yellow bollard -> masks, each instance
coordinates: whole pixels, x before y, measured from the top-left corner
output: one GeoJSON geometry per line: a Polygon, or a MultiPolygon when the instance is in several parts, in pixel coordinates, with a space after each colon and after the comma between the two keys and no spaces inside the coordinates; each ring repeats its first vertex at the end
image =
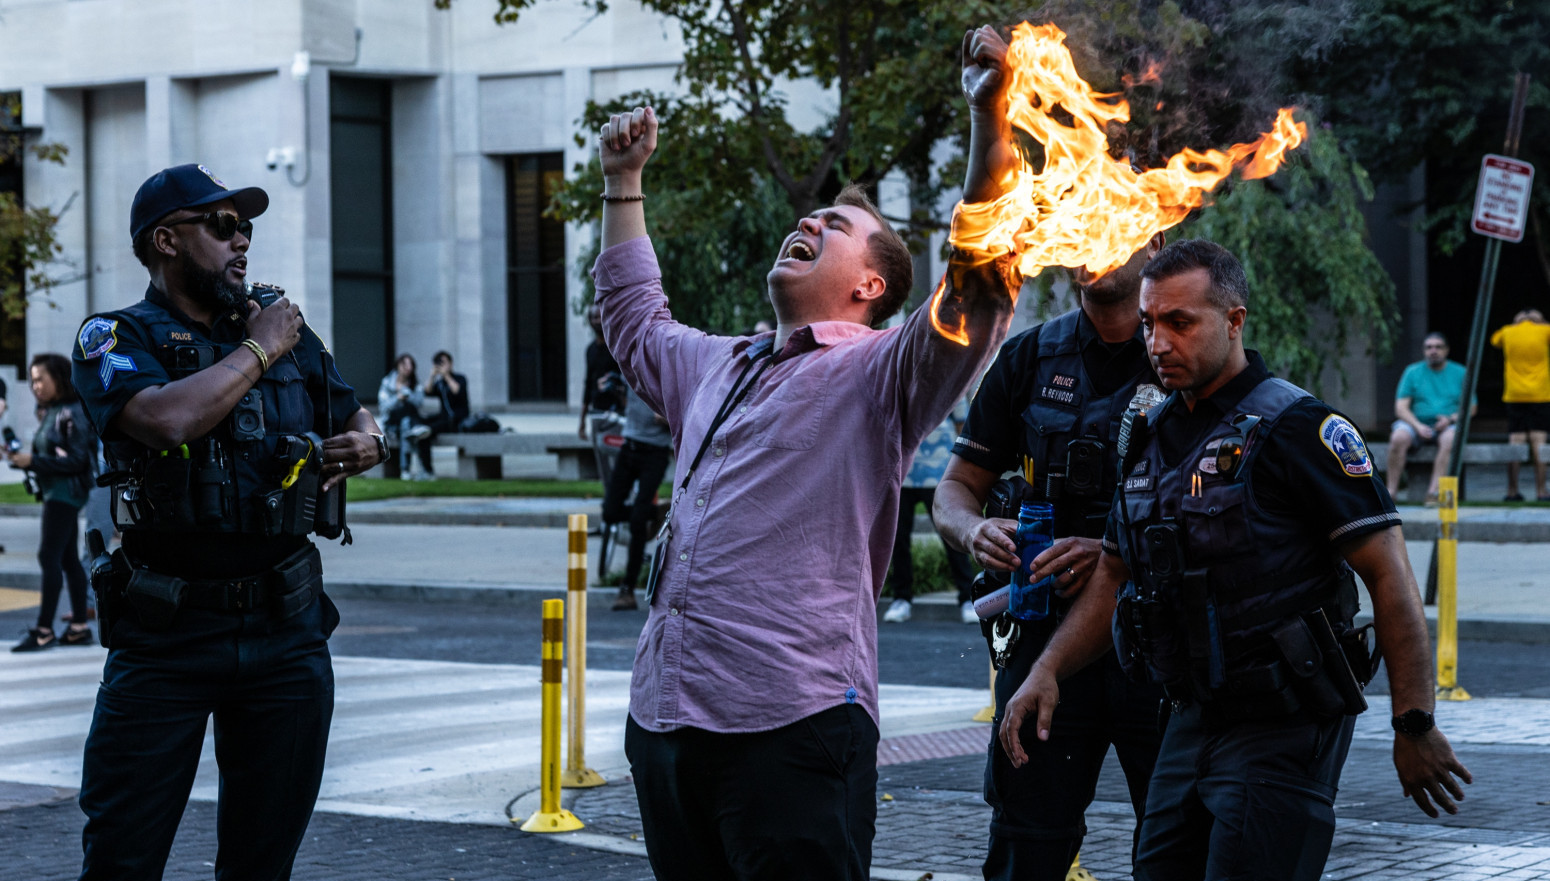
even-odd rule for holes
{"type": "Polygon", "coordinates": [[[1439,481],[1439,505],[1440,531],[1437,543],[1438,569],[1437,626],[1437,699],[1456,701],[1470,700],[1471,696],[1457,682],[1457,520],[1458,514],[1457,477],[1441,477],[1439,481]]]}
{"type": "Polygon", "coordinates": [[[992,661],[990,665],[989,686],[991,700],[990,705],[980,710],[972,717],[971,721],[985,723],[993,722],[995,717],[995,685],[997,672],[992,661]]]}
{"type": "Polygon", "coordinates": [[[1089,871],[1080,865],[1080,855],[1078,854],[1069,868],[1064,881],[1096,881],[1096,877],[1089,871]]]}
{"type": "Polygon", "coordinates": [[[542,713],[542,728],[540,782],[541,795],[540,810],[527,819],[520,827],[525,832],[563,832],[584,828],[584,824],[570,812],[560,807],[559,743],[561,731],[560,691],[563,659],[563,634],[564,600],[544,600],[543,605],[542,713]]]}
{"type": "Polygon", "coordinates": [[[568,591],[567,642],[570,647],[568,655],[567,712],[568,733],[566,767],[561,776],[561,785],[566,788],[586,788],[604,785],[606,781],[598,772],[586,767],[584,755],[586,641],[587,623],[587,515],[574,513],[568,517],[568,591]]]}

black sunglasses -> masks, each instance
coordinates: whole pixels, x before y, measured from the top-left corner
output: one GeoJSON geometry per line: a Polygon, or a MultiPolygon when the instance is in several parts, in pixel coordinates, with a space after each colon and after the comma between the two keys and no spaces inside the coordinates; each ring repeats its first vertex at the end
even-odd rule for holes
{"type": "Polygon", "coordinates": [[[1235,418],[1231,424],[1234,433],[1210,444],[1207,449],[1207,456],[1214,456],[1218,474],[1235,480],[1246,452],[1248,437],[1261,420],[1262,416],[1250,414],[1241,414],[1235,418]]]}
{"type": "Polygon", "coordinates": [[[249,220],[239,220],[237,215],[227,212],[213,212],[180,219],[163,224],[164,227],[197,222],[205,223],[216,238],[221,241],[230,241],[238,232],[251,241],[253,230],[253,223],[249,220]]]}

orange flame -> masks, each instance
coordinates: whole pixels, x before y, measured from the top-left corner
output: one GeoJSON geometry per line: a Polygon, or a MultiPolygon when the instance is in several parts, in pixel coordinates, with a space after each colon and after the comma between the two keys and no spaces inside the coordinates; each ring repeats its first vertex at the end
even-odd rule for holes
{"type": "Polygon", "coordinates": [[[950,239],[954,247],[989,258],[1010,252],[1017,255],[1017,270],[1029,277],[1049,266],[1084,267],[1096,277],[1121,266],[1156,233],[1180,223],[1234,167],[1242,166],[1244,179],[1267,177],[1278,168],[1288,150],[1296,148],[1307,135],[1305,123],[1293,121],[1291,108],[1280,109],[1273,129],[1252,142],[1233,145],[1224,151],[1183,149],[1162,167],[1139,172],[1109,155],[1105,126],[1129,121],[1129,104],[1117,95],[1096,93],[1077,73],[1062,31],[1052,24],[1035,27],[1025,21],[1015,28],[1007,57],[1009,121],[1045,147],[1044,168],[1037,172],[1024,160],[1011,176],[1007,191],[993,202],[960,203],[950,239]]]}

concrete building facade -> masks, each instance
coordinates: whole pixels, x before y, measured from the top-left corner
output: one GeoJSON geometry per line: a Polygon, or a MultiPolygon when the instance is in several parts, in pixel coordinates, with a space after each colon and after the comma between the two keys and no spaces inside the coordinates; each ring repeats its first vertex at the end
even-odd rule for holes
{"type": "Polygon", "coordinates": [[[60,286],[27,314],[28,351],[65,351],[85,314],[129,303],[143,295],[147,275],[129,251],[128,218],[134,191],[147,176],[174,163],[202,162],[230,186],[260,185],[271,195],[271,207],[256,223],[249,277],[281,285],[300,304],[311,326],[333,347],[348,378],[367,402],[397,352],[413,352],[425,371],[435,350],[448,349],[471,381],[477,406],[514,403],[548,410],[578,405],[589,332],[573,312],[582,286],[573,268],[592,231],[541,218],[548,187],[591,153],[573,137],[586,103],[641,88],[670,89],[682,47],[675,28],[626,1],[595,17],[578,4],[543,4],[509,27],[493,23],[494,2],[463,0],[444,12],[425,0],[0,0],[0,91],[21,93],[23,125],[42,140],[64,144],[71,152],[64,166],[28,160],[23,169],[28,202],[62,208],[60,286]]]}

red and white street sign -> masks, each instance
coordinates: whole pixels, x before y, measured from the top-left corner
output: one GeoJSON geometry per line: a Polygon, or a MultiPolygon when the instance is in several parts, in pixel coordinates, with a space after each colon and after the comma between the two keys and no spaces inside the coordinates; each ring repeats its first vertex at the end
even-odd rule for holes
{"type": "Polygon", "coordinates": [[[1483,159],[1472,223],[1474,232],[1512,242],[1520,242],[1524,235],[1534,169],[1531,164],[1509,157],[1488,153],[1483,159]]]}

